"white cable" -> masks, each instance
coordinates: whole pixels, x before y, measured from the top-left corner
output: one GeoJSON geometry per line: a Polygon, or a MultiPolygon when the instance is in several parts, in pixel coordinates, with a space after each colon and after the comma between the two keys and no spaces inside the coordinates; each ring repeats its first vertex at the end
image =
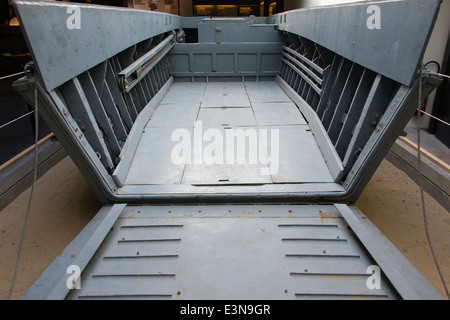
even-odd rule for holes
{"type": "Polygon", "coordinates": [[[5,76],[0,77],[0,81],[1,80],[12,77],[26,73],[23,71],[21,72],[5,76]]]}
{"type": "Polygon", "coordinates": [[[0,129],[2,129],[2,128],[15,122],[30,114],[35,112],[35,110],[31,111],[19,117],[14,119],[14,120],[9,121],[9,122],[4,124],[0,126],[0,129]]]}
{"type": "Polygon", "coordinates": [[[446,122],[445,121],[434,116],[424,111],[420,110],[418,110],[419,112],[428,116],[438,121],[443,122],[441,123],[448,125],[446,126],[450,126],[450,123],[446,122]]]}
{"type": "MultiPolygon", "coordinates": [[[[420,134],[420,115],[417,122],[417,142],[418,148],[417,152],[418,158],[418,167],[419,183],[421,200],[423,216],[424,221],[425,231],[428,242],[435,264],[437,268],[448,299],[450,299],[450,295],[448,290],[443,276],[432,244],[428,228],[428,221],[426,211],[425,201],[424,197],[423,180],[421,165],[421,157],[420,134]]],[[[419,84],[418,107],[419,112],[420,110],[422,95],[422,70],[420,67],[419,74],[419,84]]]]}
{"type": "Polygon", "coordinates": [[[33,179],[30,196],[25,216],[23,226],[22,232],[18,249],[15,267],[13,277],[11,283],[10,289],[8,295],[8,299],[9,301],[13,292],[18,271],[18,267],[19,265],[22,248],[26,231],[26,227],[33,197],[35,186],[37,179],[38,149],[38,132],[39,134],[38,125],[38,107],[37,84],[38,80],[36,75],[34,81],[34,89],[35,123],[35,134],[34,157],[34,166],[33,179]]]}
{"type": "Polygon", "coordinates": [[[424,72],[425,74],[429,74],[441,76],[448,78],[450,78],[450,76],[436,72],[431,71],[429,70],[425,70],[424,72]]]}

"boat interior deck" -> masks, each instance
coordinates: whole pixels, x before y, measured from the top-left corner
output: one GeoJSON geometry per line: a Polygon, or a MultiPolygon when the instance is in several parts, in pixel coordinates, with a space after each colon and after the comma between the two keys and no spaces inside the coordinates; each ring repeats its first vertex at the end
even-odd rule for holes
{"type": "Polygon", "coordinates": [[[141,137],[124,183],[123,191],[131,186],[144,185],[232,186],[244,185],[248,186],[277,184],[334,183],[322,154],[307,122],[297,107],[275,81],[245,82],[179,82],[175,81],[147,123],[141,137]]]}

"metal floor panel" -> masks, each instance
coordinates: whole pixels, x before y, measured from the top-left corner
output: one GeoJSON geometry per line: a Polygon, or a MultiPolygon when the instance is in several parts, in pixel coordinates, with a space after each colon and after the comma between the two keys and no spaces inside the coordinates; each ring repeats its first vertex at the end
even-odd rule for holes
{"type": "Polygon", "coordinates": [[[185,164],[177,164],[170,160],[173,147],[176,142],[171,142],[171,138],[174,128],[146,127],[140,139],[139,144],[132,161],[124,184],[157,184],[162,185],[169,184],[180,184],[185,164]]]}
{"type": "Polygon", "coordinates": [[[200,103],[198,102],[189,102],[185,102],[166,104],[160,104],[158,108],[157,108],[147,124],[147,127],[162,127],[183,128],[193,128],[197,119],[200,103]]]}
{"type": "Polygon", "coordinates": [[[252,102],[252,107],[257,121],[259,126],[284,125],[307,125],[306,121],[296,106],[293,102],[286,102],[264,103],[252,102]]]}
{"type": "Polygon", "coordinates": [[[300,111],[275,82],[222,82],[196,83],[174,82],[169,91],[148,122],[140,140],[124,185],[221,185],[256,185],[278,183],[334,183],[318,145],[300,111]],[[190,136],[191,148],[201,155],[201,162],[197,161],[194,154],[184,164],[173,164],[172,150],[181,140],[172,140],[172,134],[178,129],[187,130],[190,136]],[[214,148],[212,144],[217,137],[208,140],[205,135],[211,127],[220,130],[210,133],[219,134],[218,139],[222,138],[223,154],[217,156],[215,163],[207,162],[216,157],[215,152],[208,153],[208,147],[214,148]],[[227,138],[229,133],[235,134],[239,128],[244,135],[248,134],[243,148],[238,149],[239,140],[234,136],[227,138]],[[259,103],[259,92],[267,91],[270,97],[283,102],[259,103]],[[230,163],[226,161],[228,148],[231,144],[235,150],[234,161],[230,163]],[[251,145],[249,136],[258,135],[256,145],[251,145]],[[197,135],[200,136],[201,148],[198,141],[197,135]],[[250,154],[257,155],[256,161],[250,154]],[[247,90],[252,93],[248,99],[247,90]]]}
{"type": "Polygon", "coordinates": [[[218,126],[223,127],[234,127],[245,126],[256,127],[257,123],[252,108],[245,107],[243,108],[238,108],[234,107],[228,108],[204,108],[202,107],[199,112],[197,120],[202,122],[203,127],[214,127],[218,126]]]}
{"type": "Polygon", "coordinates": [[[371,273],[366,269],[374,263],[349,230],[345,221],[333,205],[312,206],[256,205],[217,205],[213,206],[127,206],[83,273],[81,279],[81,290],[72,290],[69,299],[80,299],[112,298],[119,299],[315,299],[319,298],[336,299],[354,298],[395,299],[397,295],[383,276],[380,290],[370,290],[366,283],[371,273]]]}
{"type": "Polygon", "coordinates": [[[231,165],[223,164],[187,164],[185,170],[182,181],[182,184],[194,185],[198,186],[205,185],[213,186],[218,185],[229,185],[238,184],[242,185],[263,184],[271,184],[272,180],[270,175],[261,175],[262,170],[268,170],[267,165],[259,164],[235,164],[231,165]]]}
{"type": "Polygon", "coordinates": [[[252,103],[258,103],[281,102],[291,102],[290,98],[283,91],[275,82],[271,81],[261,81],[259,82],[246,82],[245,84],[246,90],[250,99],[252,103]]]}
{"type": "Polygon", "coordinates": [[[183,103],[188,101],[193,103],[196,102],[201,102],[203,98],[206,88],[206,83],[192,82],[174,82],[171,87],[169,91],[164,98],[161,103],[163,104],[168,103],[183,103]]]}
{"type": "Polygon", "coordinates": [[[205,94],[203,98],[202,107],[250,107],[251,105],[243,82],[209,82],[206,89],[205,94]]]}
{"type": "Polygon", "coordinates": [[[219,185],[242,184],[271,184],[272,180],[264,148],[264,144],[260,138],[257,128],[221,128],[215,127],[216,132],[226,139],[223,143],[223,154],[215,154],[215,152],[208,153],[208,142],[203,144],[202,163],[195,163],[194,161],[186,165],[182,181],[182,184],[201,185],[219,185]],[[237,138],[227,138],[228,132],[232,130],[238,130],[240,129],[244,131],[248,130],[253,130],[251,135],[242,147],[239,147],[239,143],[237,138]],[[234,151],[232,164],[227,164],[227,158],[230,157],[231,149],[234,151]]]}
{"type": "MultiPolygon", "coordinates": [[[[315,139],[308,126],[302,125],[294,125],[292,126],[271,126],[269,130],[279,130],[279,138],[278,153],[280,153],[278,171],[271,168],[273,183],[284,183],[323,182],[334,182],[315,139]]],[[[270,158],[274,151],[274,144],[268,144],[265,148],[268,153],[268,158],[270,158]]]]}

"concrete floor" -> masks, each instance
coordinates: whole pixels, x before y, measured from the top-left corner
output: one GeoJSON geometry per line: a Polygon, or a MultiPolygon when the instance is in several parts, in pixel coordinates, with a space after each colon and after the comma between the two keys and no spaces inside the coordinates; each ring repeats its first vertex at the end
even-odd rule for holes
{"type": "MultiPolygon", "coordinates": [[[[102,206],[89,185],[68,156],[38,180],[28,221],[23,249],[12,299],[18,299],[33,282],[82,229],[102,206]]],[[[426,239],[425,234],[418,187],[409,177],[387,161],[383,161],[357,203],[359,207],[380,230],[419,270],[441,294],[445,294],[426,239]]],[[[10,205],[0,212],[0,294],[0,299],[7,299],[15,264],[17,252],[31,188],[14,200],[10,205]]],[[[425,195],[432,241],[444,275],[448,285],[450,285],[450,243],[449,239],[450,213],[429,196],[425,195]]]]}

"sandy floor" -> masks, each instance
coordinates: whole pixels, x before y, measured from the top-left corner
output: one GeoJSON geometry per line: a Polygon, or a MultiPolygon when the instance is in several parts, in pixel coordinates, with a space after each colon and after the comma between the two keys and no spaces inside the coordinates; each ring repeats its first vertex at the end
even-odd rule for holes
{"type": "MultiPolygon", "coordinates": [[[[27,226],[23,249],[14,290],[11,299],[18,299],[32,283],[63,249],[74,238],[102,206],[91,189],[70,158],[67,157],[37,181],[34,199],[27,226]]],[[[391,240],[431,283],[441,294],[445,294],[426,239],[420,201],[419,188],[408,176],[388,162],[384,161],[370,182],[357,204],[375,225],[391,240]]],[[[25,214],[29,197],[30,188],[0,213],[0,299],[7,299],[15,264],[25,214]]],[[[450,285],[450,213],[426,194],[426,200],[430,231],[435,250],[448,285],[450,285]]]]}

